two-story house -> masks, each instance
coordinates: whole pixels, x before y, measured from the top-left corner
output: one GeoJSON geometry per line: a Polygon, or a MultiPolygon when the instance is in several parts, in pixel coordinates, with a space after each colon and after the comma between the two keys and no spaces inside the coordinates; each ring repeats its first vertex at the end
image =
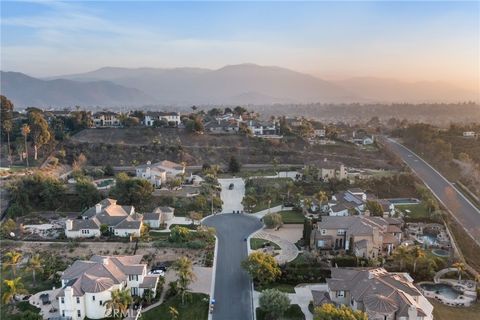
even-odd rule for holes
{"type": "Polygon", "coordinates": [[[60,314],[64,319],[81,320],[85,318],[92,319],[102,319],[112,314],[112,310],[108,310],[105,302],[111,300],[111,295],[114,290],[122,290],[129,289],[131,296],[143,296],[146,289],[156,293],[158,282],[158,275],[147,275],[147,265],[141,263],[142,255],[128,256],[99,256],[95,255],[89,261],[81,260],[77,260],[61,274],[61,289],[57,296],[60,314]]]}
{"type": "Polygon", "coordinates": [[[140,165],[136,167],[136,177],[148,180],[156,187],[158,188],[162,186],[162,184],[166,182],[168,178],[173,178],[177,176],[185,174],[185,167],[182,165],[168,160],[164,160],[157,163],[152,164],[150,160],[144,165],[140,165]]]}
{"type": "Polygon", "coordinates": [[[327,279],[328,293],[329,299],[337,305],[345,305],[350,307],[355,310],[359,310],[367,313],[368,319],[373,320],[433,320],[433,306],[413,284],[413,280],[408,273],[392,273],[388,272],[383,268],[331,268],[331,278],[327,279]]]}
{"type": "Polygon", "coordinates": [[[155,112],[149,111],[147,112],[146,112],[143,120],[143,124],[146,126],[153,126],[156,120],[157,121],[164,121],[170,126],[178,126],[181,122],[180,113],[178,112],[155,112]]]}
{"type": "Polygon", "coordinates": [[[110,111],[102,111],[93,114],[93,123],[94,127],[117,127],[121,125],[120,120],[117,113],[110,111]]]}

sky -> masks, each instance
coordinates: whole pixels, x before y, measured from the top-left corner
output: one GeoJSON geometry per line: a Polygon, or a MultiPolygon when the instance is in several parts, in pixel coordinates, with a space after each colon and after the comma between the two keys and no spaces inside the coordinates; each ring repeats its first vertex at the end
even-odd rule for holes
{"type": "Polygon", "coordinates": [[[249,63],[280,66],[327,79],[343,79],[351,77],[371,77],[392,78],[408,81],[443,81],[465,88],[479,90],[480,83],[480,2],[417,1],[291,2],[218,2],[103,1],[64,1],[1,1],[1,70],[16,71],[39,77],[84,72],[107,66],[130,67],[192,67],[219,68],[229,64],[249,63]]]}

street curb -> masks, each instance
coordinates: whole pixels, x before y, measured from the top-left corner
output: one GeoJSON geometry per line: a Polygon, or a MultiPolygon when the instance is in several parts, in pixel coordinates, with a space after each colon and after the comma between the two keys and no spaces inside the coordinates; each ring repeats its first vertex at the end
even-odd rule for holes
{"type": "MultiPolygon", "coordinates": [[[[250,243],[250,239],[259,231],[265,229],[265,226],[262,221],[262,227],[256,230],[250,234],[247,238],[247,256],[249,256],[253,250],[251,248],[250,243]]],[[[252,311],[252,319],[255,320],[256,320],[256,306],[254,300],[254,285],[252,280],[250,280],[251,282],[251,291],[252,311]]]]}
{"type": "MultiPolygon", "coordinates": [[[[216,235],[215,236],[215,240],[214,257],[212,269],[212,276],[210,292],[209,305],[209,307],[210,309],[210,305],[213,298],[214,300],[215,285],[216,271],[217,261],[218,243],[218,239],[216,235]]],[[[208,320],[212,320],[213,316],[213,314],[212,312],[211,314],[209,309],[208,316],[208,320]]]]}

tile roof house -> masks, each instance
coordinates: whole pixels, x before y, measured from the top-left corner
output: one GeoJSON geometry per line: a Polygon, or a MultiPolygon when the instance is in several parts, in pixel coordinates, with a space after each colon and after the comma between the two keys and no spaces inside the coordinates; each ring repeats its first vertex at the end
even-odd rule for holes
{"type": "Polygon", "coordinates": [[[366,312],[369,319],[408,320],[433,320],[432,312],[434,308],[430,303],[413,284],[413,279],[406,273],[390,273],[382,268],[331,268],[331,278],[327,279],[328,293],[329,298],[337,304],[343,304],[348,306],[355,310],[360,310],[366,312]]]}
{"type": "Polygon", "coordinates": [[[97,112],[93,114],[93,123],[95,127],[117,127],[121,125],[120,120],[117,113],[110,111],[100,111],[102,112],[97,112]]]}
{"type": "Polygon", "coordinates": [[[75,320],[80,320],[86,317],[90,319],[102,319],[109,315],[110,311],[106,309],[105,302],[111,299],[111,292],[117,289],[129,289],[132,296],[142,296],[147,289],[151,290],[155,293],[158,283],[158,275],[147,275],[147,265],[141,263],[142,255],[136,255],[134,256],[93,256],[89,261],[81,260],[77,260],[68,268],[61,275],[62,288],[57,296],[59,303],[59,312],[63,318],[75,320]]]}
{"type": "Polygon", "coordinates": [[[234,120],[214,120],[216,121],[211,121],[205,124],[205,130],[212,134],[229,134],[238,133],[240,129],[240,126],[238,121],[234,120]]]}
{"type": "Polygon", "coordinates": [[[366,193],[362,190],[358,188],[355,188],[345,191],[334,194],[329,202],[329,208],[330,206],[329,215],[332,216],[345,216],[349,215],[353,212],[357,212],[359,214],[363,213],[367,199],[366,193]]]}
{"type": "Polygon", "coordinates": [[[161,224],[165,223],[168,221],[172,220],[174,217],[174,208],[170,207],[156,207],[152,212],[144,213],[143,216],[143,222],[148,225],[152,228],[160,228],[161,224]]]}
{"type": "Polygon", "coordinates": [[[81,219],[68,219],[66,222],[65,234],[67,238],[92,237],[97,237],[101,235],[101,226],[106,225],[111,233],[117,236],[140,236],[143,217],[141,214],[135,213],[135,210],[133,206],[126,206],[118,205],[114,199],[104,199],[81,214],[81,219]]]}
{"type": "Polygon", "coordinates": [[[153,164],[149,161],[144,165],[140,165],[136,167],[136,177],[149,180],[156,188],[161,187],[162,184],[165,183],[168,178],[177,176],[185,173],[185,167],[180,164],[168,160],[164,160],[153,164]]]}
{"type": "Polygon", "coordinates": [[[350,251],[358,257],[371,258],[375,258],[383,254],[389,255],[401,243],[402,237],[402,232],[401,227],[403,223],[400,219],[364,216],[324,216],[321,222],[317,223],[316,229],[314,229],[311,235],[311,247],[320,250],[341,250],[350,251]]]}

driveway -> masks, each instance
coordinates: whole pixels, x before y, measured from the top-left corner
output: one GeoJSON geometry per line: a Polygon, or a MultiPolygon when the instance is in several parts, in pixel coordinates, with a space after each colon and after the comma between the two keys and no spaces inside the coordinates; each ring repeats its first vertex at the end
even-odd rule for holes
{"type": "Polygon", "coordinates": [[[204,219],[202,224],[216,228],[218,243],[217,261],[215,279],[215,285],[213,297],[216,301],[213,316],[213,320],[244,320],[253,319],[252,296],[252,283],[249,276],[241,267],[241,263],[247,256],[247,242],[243,240],[257,230],[262,228],[262,224],[258,219],[241,214],[220,214],[222,215],[211,216],[204,219]]]}
{"type": "Polygon", "coordinates": [[[238,211],[242,212],[244,208],[243,209],[242,201],[245,194],[245,184],[242,178],[231,178],[227,179],[218,179],[222,189],[220,196],[223,203],[222,209],[222,213],[232,213],[238,211]],[[232,190],[229,190],[229,187],[233,182],[234,186],[232,190]]]}

